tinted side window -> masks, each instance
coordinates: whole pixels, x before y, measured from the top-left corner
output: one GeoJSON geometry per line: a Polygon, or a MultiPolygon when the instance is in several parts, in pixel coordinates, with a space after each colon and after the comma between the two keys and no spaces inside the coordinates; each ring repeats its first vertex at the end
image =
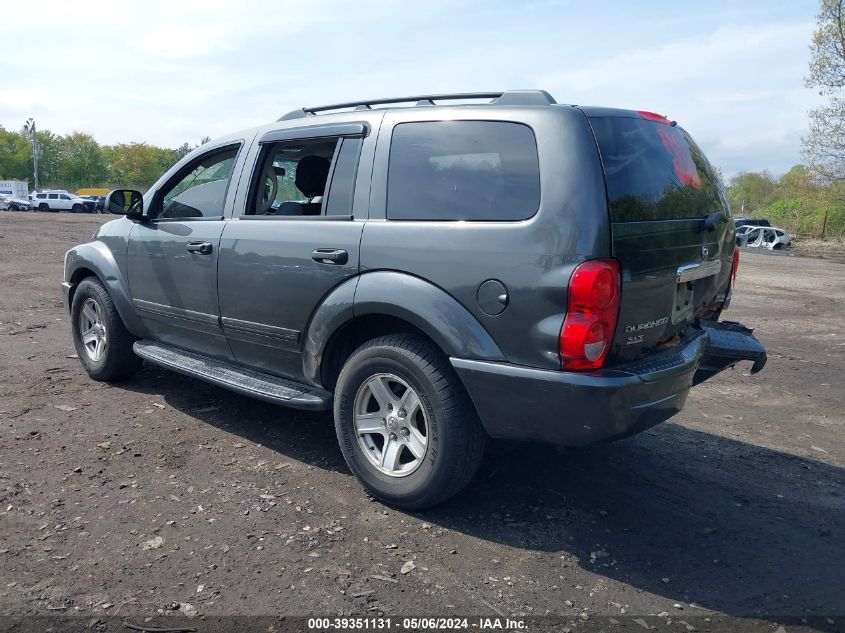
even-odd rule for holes
{"type": "Polygon", "coordinates": [[[358,138],[352,139],[348,138],[343,140],[335,160],[335,165],[331,177],[331,182],[325,209],[325,215],[352,215],[355,179],[357,172],[358,160],[363,139],[358,138]]]}
{"type": "Polygon", "coordinates": [[[212,153],[193,165],[192,169],[175,183],[161,193],[161,208],[156,217],[161,219],[213,217],[222,217],[225,197],[238,149],[237,147],[212,153]]]}
{"type": "Polygon", "coordinates": [[[703,153],[683,129],[650,120],[624,117],[599,117],[590,119],[598,144],[605,173],[612,222],[700,218],[717,211],[730,212],[722,185],[703,153]]]}
{"type": "Polygon", "coordinates": [[[540,199],[539,164],[535,137],[531,128],[517,123],[484,121],[403,122],[394,128],[390,151],[387,192],[387,218],[394,220],[442,220],[511,221],[527,219],[538,211],[540,199]]]}

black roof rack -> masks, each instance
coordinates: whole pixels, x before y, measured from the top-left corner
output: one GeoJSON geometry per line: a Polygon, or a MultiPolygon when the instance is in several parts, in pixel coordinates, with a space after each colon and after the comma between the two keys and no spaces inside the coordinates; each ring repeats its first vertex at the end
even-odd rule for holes
{"type": "Polygon", "coordinates": [[[356,110],[369,110],[376,106],[400,103],[414,103],[414,106],[429,106],[436,105],[434,101],[486,99],[491,100],[488,105],[549,105],[557,103],[548,92],[541,90],[512,90],[501,92],[485,92],[438,94],[383,98],[303,108],[289,112],[280,118],[278,121],[301,118],[322,112],[352,108],[356,110]]]}

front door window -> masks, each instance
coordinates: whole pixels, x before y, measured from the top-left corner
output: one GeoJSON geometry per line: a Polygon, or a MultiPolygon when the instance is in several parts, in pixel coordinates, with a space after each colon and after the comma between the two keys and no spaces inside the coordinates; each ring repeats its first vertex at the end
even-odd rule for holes
{"type": "Polygon", "coordinates": [[[161,194],[161,207],[156,217],[160,219],[221,218],[227,189],[231,176],[238,148],[230,148],[207,157],[195,164],[191,170],[161,194]]]}

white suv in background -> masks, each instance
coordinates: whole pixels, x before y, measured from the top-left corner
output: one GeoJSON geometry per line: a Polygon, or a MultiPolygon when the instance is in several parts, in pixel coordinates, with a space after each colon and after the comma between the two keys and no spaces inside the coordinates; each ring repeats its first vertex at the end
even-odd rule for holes
{"type": "Polygon", "coordinates": [[[45,191],[34,194],[32,198],[32,208],[41,211],[49,211],[94,212],[94,202],[83,199],[76,195],[63,190],[56,190],[54,191],[45,191]]]}

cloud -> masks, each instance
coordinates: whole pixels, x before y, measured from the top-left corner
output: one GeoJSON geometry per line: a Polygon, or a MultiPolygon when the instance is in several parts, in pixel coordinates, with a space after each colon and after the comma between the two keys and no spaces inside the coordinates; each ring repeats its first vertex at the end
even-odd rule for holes
{"type": "Polygon", "coordinates": [[[756,24],[752,26],[724,25],[710,32],[686,37],[660,45],[622,50],[568,70],[539,73],[533,82],[564,91],[573,102],[658,111],[676,119],[694,135],[715,164],[720,165],[728,176],[743,169],[768,168],[776,172],[783,172],[799,160],[800,138],[806,127],[806,112],[817,103],[817,97],[802,86],[802,77],[807,67],[807,46],[814,26],[811,22],[756,24]]]}
{"type": "Polygon", "coordinates": [[[599,12],[572,1],[534,0],[524,3],[429,0],[425,2],[313,0],[303,3],[256,0],[244,6],[222,0],[149,0],[141,4],[94,0],[82,11],[64,0],[37,0],[9,4],[3,15],[10,23],[26,23],[38,16],[39,44],[0,55],[0,123],[16,130],[29,115],[59,134],[83,128],[103,143],[141,141],[174,146],[274,120],[290,109],[321,103],[422,92],[458,92],[532,87],[547,89],[560,101],[656,110],[679,120],[727,175],[743,169],[784,170],[799,159],[800,137],[806,124],[806,113],[819,99],[803,87],[813,17],[788,7],[777,9],[762,1],[745,3],[738,9],[697,5],[695,9],[642,11],[626,2],[609,3],[599,12]]]}
{"type": "Polygon", "coordinates": [[[143,50],[153,57],[162,57],[172,59],[193,57],[198,58],[205,56],[213,52],[225,51],[224,39],[230,32],[230,27],[211,25],[202,26],[194,25],[164,24],[153,27],[144,37],[143,50]]]}
{"type": "Polygon", "coordinates": [[[0,88],[0,110],[21,113],[28,112],[33,109],[44,107],[49,102],[49,98],[44,90],[37,88],[16,88],[6,89],[0,88]]]}

